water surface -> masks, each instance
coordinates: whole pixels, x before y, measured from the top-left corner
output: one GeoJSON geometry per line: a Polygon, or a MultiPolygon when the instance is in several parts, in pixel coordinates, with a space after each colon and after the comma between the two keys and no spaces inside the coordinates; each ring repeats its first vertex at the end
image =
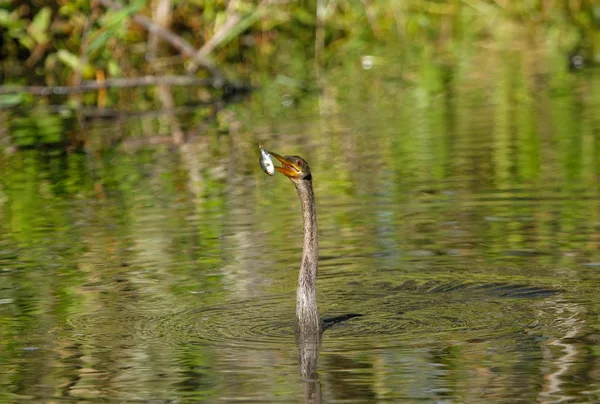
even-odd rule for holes
{"type": "MultiPolygon", "coordinates": [[[[265,90],[226,110],[227,130],[180,116],[183,127],[197,134],[186,148],[155,144],[132,148],[120,146],[79,153],[32,150],[17,151],[0,157],[0,398],[5,402],[33,401],[198,402],[304,402],[306,381],[300,379],[293,327],[296,280],[302,241],[301,209],[292,185],[283,176],[266,177],[258,167],[258,140],[278,153],[302,155],[311,165],[317,199],[321,253],[318,287],[320,311],[324,317],[353,312],[364,314],[325,331],[319,350],[318,375],[323,402],[543,402],[600,400],[598,293],[600,229],[599,154],[598,75],[572,76],[531,89],[526,78],[502,70],[485,81],[455,70],[441,88],[428,88],[426,82],[407,82],[385,74],[361,73],[350,88],[333,79],[322,92],[293,101],[265,90]]],[[[90,135],[119,134],[130,139],[143,134],[144,121],[90,123],[90,135]]]]}

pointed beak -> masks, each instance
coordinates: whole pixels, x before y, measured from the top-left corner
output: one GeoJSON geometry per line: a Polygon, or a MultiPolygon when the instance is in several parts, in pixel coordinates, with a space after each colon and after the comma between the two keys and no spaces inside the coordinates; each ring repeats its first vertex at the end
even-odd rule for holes
{"type": "Polygon", "coordinates": [[[302,172],[302,168],[297,165],[294,158],[287,156],[282,156],[274,152],[270,151],[269,150],[269,154],[277,159],[282,165],[281,167],[275,167],[275,169],[281,173],[289,178],[298,178],[302,172]]]}

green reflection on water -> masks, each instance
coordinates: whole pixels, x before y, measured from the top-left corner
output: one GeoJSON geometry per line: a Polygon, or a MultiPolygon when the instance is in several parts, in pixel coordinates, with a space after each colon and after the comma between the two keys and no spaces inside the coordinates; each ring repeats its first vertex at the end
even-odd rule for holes
{"type": "Polygon", "coordinates": [[[158,399],[292,401],[302,398],[293,335],[293,303],[301,241],[301,218],[295,192],[285,177],[267,177],[258,169],[256,138],[277,152],[303,155],[310,163],[315,179],[321,242],[319,298],[323,315],[358,311],[368,315],[326,332],[319,366],[325,399],[368,401],[377,399],[528,400],[566,396],[597,398],[597,272],[600,218],[597,74],[539,78],[521,67],[530,62],[510,53],[494,55],[484,62],[489,74],[460,65],[431,64],[415,77],[396,78],[391,63],[383,73],[349,70],[329,80],[322,99],[307,95],[292,109],[265,98],[273,86],[227,111],[238,129],[221,136],[212,131],[185,151],[159,146],[134,151],[103,149],[85,154],[22,151],[0,157],[0,357],[2,397],[137,400],[158,399]],[[489,285],[512,291],[528,285],[558,289],[563,293],[539,297],[503,296],[489,285]],[[354,86],[343,85],[352,76],[354,86]]]}

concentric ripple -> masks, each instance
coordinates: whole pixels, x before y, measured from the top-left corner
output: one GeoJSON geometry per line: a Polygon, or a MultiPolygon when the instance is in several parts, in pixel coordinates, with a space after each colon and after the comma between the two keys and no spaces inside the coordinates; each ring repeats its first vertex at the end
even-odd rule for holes
{"type": "MultiPolygon", "coordinates": [[[[326,330],[327,339],[338,339],[342,342],[375,344],[379,347],[395,345],[403,341],[423,341],[438,338],[443,334],[452,333],[463,334],[464,338],[488,337],[524,329],[535,321],[534,311],[535,303],[557,291],[523,285],[500,283],[453,283],[407,281],[398,285],[384,284],[366,291],[361,285],[357,285],[363,292],[360,301],[352,290],[334,291],[322,299],[320,309],[324,317],[352,312],[364,314],[326,330]]],[[[236,347],[269,348],[288,345],[294,341],[294,298],[290,295],[277,295],[254,300],[238,301],[211,307],[188,310],[156,318],[149,318],[139,323],[138,331],[146,338],[166,339],[171,343],[205,343],[236,347]]]]}
{"type": "Polygon", "coordinates": [[[257,300],[248,300],[236,301],[206,308],[197,308],[176,313],[162,317],[149,319],[141,324],[140,330],[148,339],[158,336],[169,339],[171,343],[202,342],[232,346],[272,347],[281,344],[287,345],[294,340],[294,320],[293,307],[285,303],[289,296],[271,296],[257,300]],[[289,306],[282,311],[282,305],[289,306]]]}

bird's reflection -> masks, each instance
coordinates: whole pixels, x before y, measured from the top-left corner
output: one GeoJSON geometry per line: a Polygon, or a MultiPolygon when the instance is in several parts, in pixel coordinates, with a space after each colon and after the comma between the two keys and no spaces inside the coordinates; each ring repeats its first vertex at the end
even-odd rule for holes
{"type": "Polygon", "coordinates": [[[318,360],[322,336],[322,332],[312,332],[310,333],[296,332],[296,342],[298,354],[298,364],[301,381],[303,385],[304,396],[306,404],[320,404],[322,400],[321,384],[318,377],[318,360]]]}

